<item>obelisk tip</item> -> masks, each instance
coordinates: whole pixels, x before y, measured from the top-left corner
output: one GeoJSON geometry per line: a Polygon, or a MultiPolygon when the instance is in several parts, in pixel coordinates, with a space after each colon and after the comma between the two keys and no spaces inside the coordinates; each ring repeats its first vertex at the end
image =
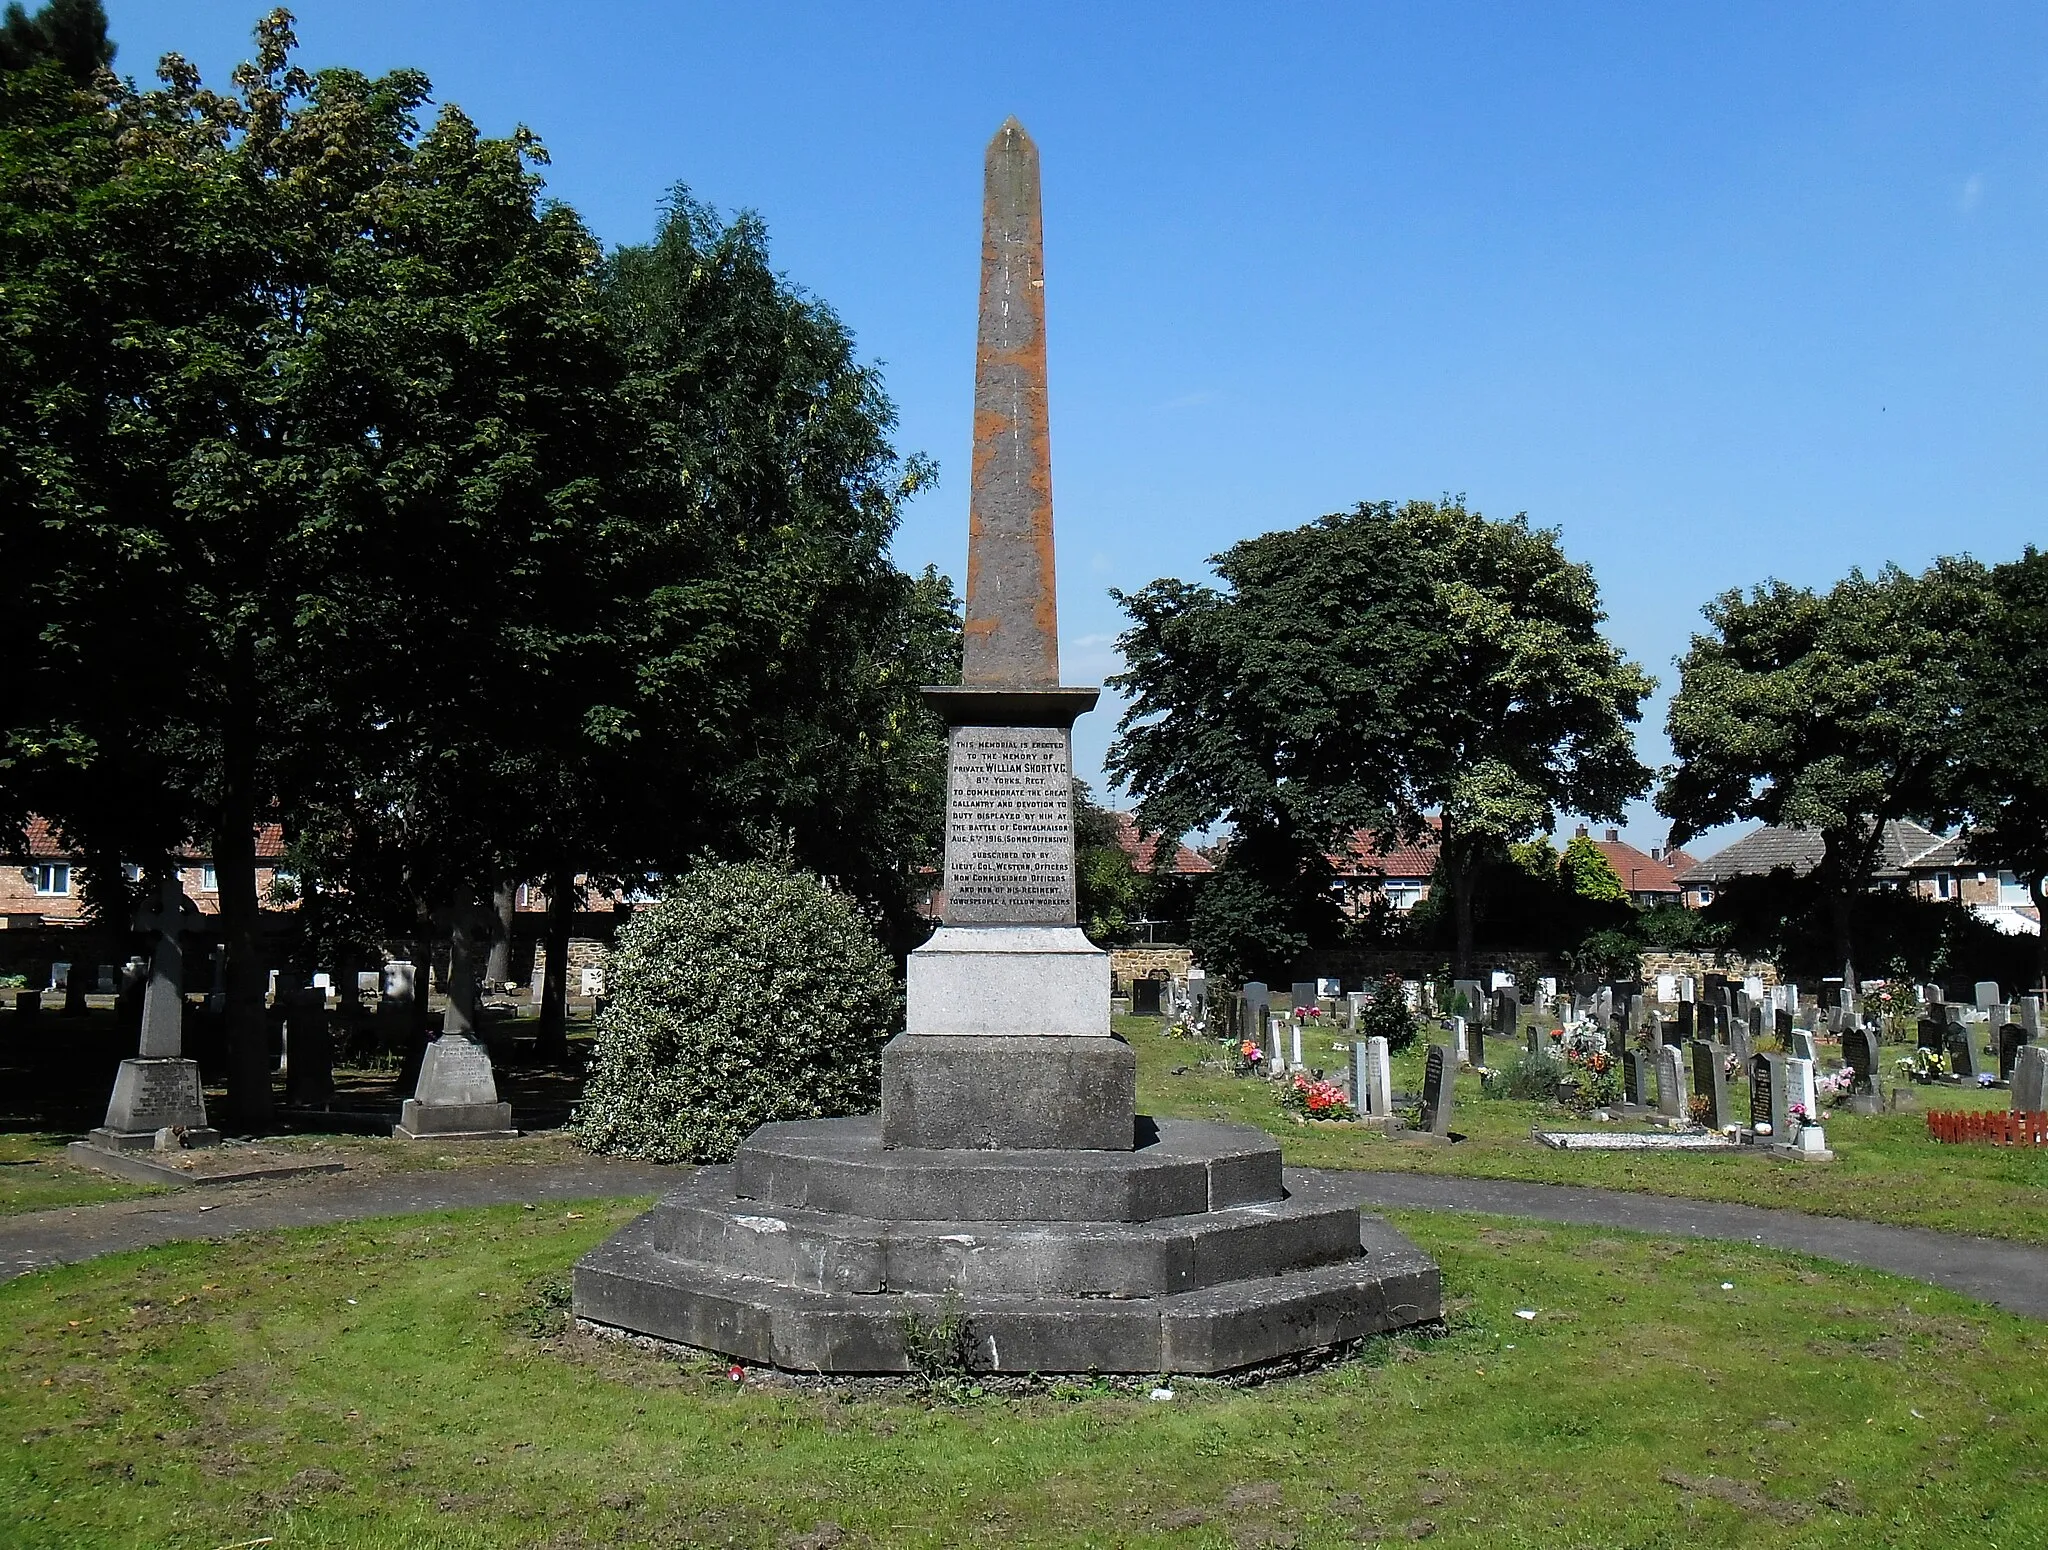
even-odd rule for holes
{"type": "Polygon", "coordinates": [[[1015,115],[1007,117],[990,142],[992,150],[1006,141],[1021,141],[1024,145],[1035,149],[1035,144],[1027,131],[1015,115]]]}

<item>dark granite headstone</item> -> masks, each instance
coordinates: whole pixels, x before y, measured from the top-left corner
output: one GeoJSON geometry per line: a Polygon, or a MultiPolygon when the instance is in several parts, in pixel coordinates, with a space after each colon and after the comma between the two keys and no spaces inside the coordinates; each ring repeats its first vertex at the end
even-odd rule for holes
{"type": "Polygon", "coordinates": [[[1132,982],[1132,1014],[1136,1016],[1161,1016],[1161,982],[1151,978],[1142,978],[1132,982]]]}
{"type": "Polygon", "coordinates": [[[1453,1084],[1457,1065],[1454,1052],[1444,1045],[1431,1045],[1427,1053],[1421,1102],[1420,1124],[1422,1130],[1438,1136],[1448,1136],[1454,1102],[1453,1084]]]}
{"type": "Polygon", "coordinates": [[[2026,1028],[2019,1023],[2009,1022],[1999,1028],[1998,1047],[1998,1073],[2000,1081],[2009,1083],[2020,1049],[2031,1042],[2026,1028]]]}
{"type": "Polygon", "coordinates": [[[1691,1043],[1693,1097],[1705,1099],[1707,1111],[1700,1121],[1709,1129],[1720,1130],[1729,1123],[1729,1106],[1725,1071],[1720,1050],[1712,1042],[1695,1039],[1691,1043]]]}
{"type": "Polygon", "coordinates": [[[1879,1096],[1880,1046],[1877,1032],[1873,1029],[1852,1028],[1843,1035],[1844,1062],[1851,1072],[1850,1106],[1855,1113],[1875,1112],[1879,1096]]]}
{"type": "Polygon", "coordinates": [[[1960,1022],[1946,1025],[1946,1051],[1952,1074],[1965,1081],[1975,1081],[1978,1074],[1976,1048],[1971,1027],[1960,1022]]]}
{"type": "Polygon", "coordinates": [[[1650,1057],[1640,1051],[1628,1050],[1622,1055],[1623,1100],[1629,1107],[1645,1108],[1654,1103],[1654,1080],[1650,1070],[1650,1057]]]}
{"type": "Polygon", "coordinates": [[[1500,1033],[1511,1035],[1516,1025],[1519,1013],[1519,1004],[1515,991],[1508,989],[1502,989],[1494,993],[1494,1027],[1500,1033]]]}
{"type": "Polygon", "coordinates": [[[1917,1048],[1931,1050],[1939,1054],[1945,1051],[1947,1044],[1947,1024],[1945,1019],[1921,1018],[1917,1024],[1917,1048]]]}
{"type": "Polygon", "coordinates": [[[1690,1043],[1695,1036],[1697,1003],[1682,1000],[1677,1006],[1677,1041],[1684,1043],[1690,1043]]]}
{"type": "Polygon", "coordinates": [[[1784,1057],[1758,1053],[1751,1057],[1746,1066],[1749,1089],[1749,1127],[1758,1134],[1772,1134],[1775,1139],[1785,1139],[1775,1136],[1774,1097],[1779,1065],[1784,1057]]]}
{"type": "Polygon", "coordinates": [[[1468,1062],[1476,1068],[1485,1069],[1485,1030],[1482,1021],[1468,1019],[1465,1033],[1468,1062]]]}
{"type": "Polygon", "coordinates": [[[1786,1008],[1778,1008],[1774,1015],[1773,1031],[1781,1047],[1789,1048],[1792,1034],[1795,1025],[1793,1012],[1786,1008]]]}

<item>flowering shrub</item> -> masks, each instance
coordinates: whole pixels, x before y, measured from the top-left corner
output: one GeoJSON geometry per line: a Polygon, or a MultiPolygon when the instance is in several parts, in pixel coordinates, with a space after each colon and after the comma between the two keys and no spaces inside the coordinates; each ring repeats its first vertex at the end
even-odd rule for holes
{"type": "Polygon", "coordinates": [[[1326,1080],[1313,1080],[1298,1073],[1282,1092],[1282,1103],[1285,1108],[1313,1119],[1340,1120],[1353,1118],[1353,1111],[1350,1101],[1342,1088],[1326,1080]]]}
{"type": "Polygon", "coordinates": [[[1604,1051],[1567,1047],[1565,1054],[1570,1090],[1567,1105],[1573,1112],[1583,1114],[1618,1104],[1622,1096],[1622,1085],[1618,1060],[1604,1051]]]}
{"type": "Polygon", "coordinates": [[[574,1125],[578,1139],[591,1150],[665,1161],[727,1161],[745,1135],[764,1122],[864,1113],[873,1110],[879,1094],[881,1048],[902,1024],[902,997],[889,956],[854,903],[812,876],[752,863],[699,866],[677,878],[659,901],[638,911],[622,930],[608,964],[609,1002],[598,1018],[596,1047],[574,1125]]]}
{"type": "Polygon", "coordinates": [[[1257,1073],[1263,1063],[1263,1054],[1258,1042],[1247,1039],[1239,1042],[1232,1051],[1232,1068],[1235,1074],[1242,1076],[1257,1073]]]}

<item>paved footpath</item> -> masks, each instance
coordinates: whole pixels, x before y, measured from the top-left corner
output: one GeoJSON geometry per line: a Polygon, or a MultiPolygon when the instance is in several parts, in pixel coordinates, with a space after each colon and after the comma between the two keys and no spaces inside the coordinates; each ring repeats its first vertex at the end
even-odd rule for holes
{"type": "MultiPolygon", "coordinates": [[[[1755,1244],[1882,1270],[1950,1289],[2027,1316],[2048,1319],[2048,1248],[1772,1209],[1598,1189],[1406,1173],[1289,1169],[1290,1184],[1371,1207],[1447,1209],[1755,1244]]],[[[175,1241],[491,1205],[596,1199],[659,1193],[688,1170],[639,1162],[592,1160],[569,1164],[514,1164],[434,1171],[348,1172],[0,1217],[0,1281],[49,1266],[175,1241]]]]}

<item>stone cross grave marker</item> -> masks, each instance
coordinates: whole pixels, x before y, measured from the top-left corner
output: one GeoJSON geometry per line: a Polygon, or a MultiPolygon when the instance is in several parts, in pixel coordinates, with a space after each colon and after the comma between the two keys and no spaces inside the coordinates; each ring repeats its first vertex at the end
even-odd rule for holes
{"type": "Polygon", "coordinates": [[[1720,1051],[1712,1042],[1695,1039],[1690,1045],[1694,1094],[1707,1100],[1707,1111],[1702,1121],[1710,1130],[1722,1130],[1730,1121],[1725,1069],[1720,1051]]]}
{"type": "Polygon", "coordinates": [[[1659,1045],[1655,1051],[1655,1070],[1657,1081],[1657,1109],[1661,1116],[1682,1121],[1688,1117],[1689,1099],[1685,1074],[1684,1051],[1674,1043],[1659,1045]]]}
{"type": "Polygon", "coordinates": [[[413,1096],[402,1104],[401,1119],[392,1132],[397,1139],[496,1139],[517,1136],[511,1124],[511,1105],[499,1099],[489,1053],[477,1035],[479,962],[499,924],[495,911],[474,902],[463,902],[442,913],[437,920],[449,934],[450,952],[447,1003],[441,1033],[427,1046],[413,1096]]]}
{"type": "Polygon", "coordinates": [[[2048,1045],[2029,1043],[2021,1048],[2016,1059],[2011,1086],[2011,1111],[2018,1113],[2037,1113],[2048,1111],[2048,1045]]]}
{"type": "Polygon", "coordinates": [[[134,929],[158,932],[145,992],[139,1056],[120,1062],[104,1123],[89,1133],[83,1145],[105,1151],[131,1151],[156,1146],[159,1133],[171,1132],[186,1146],[211,1145],[219,1136],[207,1123],[199,1066],[182,1055],[183,978],[182,933],[197,926],[203,918],[176,879],[167,879],[133,917],[134,929]]]}
{"type": "Polygon", "coordinates": [[[2000,1081],[2009,1083],[2020,1050],[2030,1042],[2029,1036],[2024,1026],[2015,1022],[2007,1022],[2000,1026],[1998,1033],[1998,1072],[2000,1081]]]}
{"type": "Polygon", "coordinates": [[[1454,1082],[1457,1066],[1454,1054],[1444,1044],[1429,1045],[1426,1061],[1421,1106],[1421,1126],[1424,1131],[1440,1137],[1449,1135],[1454,1099],[1454,1082]]]}

